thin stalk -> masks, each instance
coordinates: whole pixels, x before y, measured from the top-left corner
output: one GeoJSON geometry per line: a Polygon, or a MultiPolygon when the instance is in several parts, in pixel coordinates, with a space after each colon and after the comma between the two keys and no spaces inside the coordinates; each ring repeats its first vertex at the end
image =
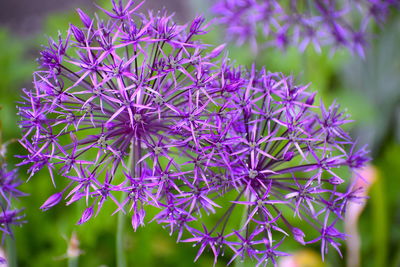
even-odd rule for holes
{"type": "MultiPolygon", "coordinates": [[[[118,213],[117,224],[116,246],[116,253],[117,267],[125,267],[127,266],[126,262],[126,258],[124,252],[124,242],[123,238],[125,223],[125,214],[121,211],[118,213]]],[[[124,192],[121,196],[121,201],[123,202],[125,198],[125,194],[124,192]]]]}
{"type": "MultiPolygon", "coordinates": [[[[77,235],[75,231],[71,233],[72,234],[68,244],[67,256],[68,262],[68,267],[78,267],[79,256],[81,253],[80,249],[79,248],[79,240],[77,235]]],[[[82,206],[82,203],[79,204],[82,206]]]]}
{"type": "Polygon", "coordinates": [[[7,257],[7,261],[8,267],[16,267],[17,265],[17,257],[15,239],[16,238],[12,237],[6,239],[6,245],[7,251],[6,249],[7,257]]]}
{"type": "MultiPolygon", "coordinates": [[[[245,259],[239,256],[235,259],[234,264],[234,266],[237,267],[242,267],[246,266],[245,261],[245,259]]],[[[244,206],[243,209],[243,213],[240,225],[241,225],[241,227],[245,224],[247,219],[248,213],[248,207],[244,206]]],[[[247,237],[248,226],[246,226],[246,239],[247,237]]],[[[243,253],[245,253],[244,251],[243,253]]]]}
{"type": "Polygon", "coordinates": [[[79,257],[77,256],[73,256],[75,257],[68,257],[68,267],[77,267],[79,266],[78,261],[79,257]]]}
{"type": "MultiPolygon", "coordinates": [[[[126,223],[124,210],[120,210],[118,214],[117,221],[116,247],[116,257],[117,267],[127,267],[127,262],[126,257],[124,251],[124,235],[125,221],[126,223]]],[[[132,140],[128,164],[128,168],[131,169],[131,176],[134,177],[136,176],[136,162],[138,161],[140,154],[139,156],[140,151],[138,149],[140,144],[136,144],[136,142],[132,140]]],[[[122,204],[125,200],[127,194],[126,192],[122,192],[120,201],[122,204]]]]}

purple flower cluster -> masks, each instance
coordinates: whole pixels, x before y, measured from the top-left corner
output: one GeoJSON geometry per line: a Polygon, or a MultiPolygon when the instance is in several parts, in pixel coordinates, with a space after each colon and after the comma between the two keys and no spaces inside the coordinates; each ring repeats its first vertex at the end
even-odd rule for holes
{"type": "Polygon", "coordinates": [[[6,151],[6,147],[7,143],[3,144],[2,145],[0,141],[0,204],[1,208],[0,215],[0,229],[2,237],[2,244],[6,236],[11,236],[13,235],[11,227],[13,225],[20,225],[25,222],[23,220],[24,216],[21,209],[16,209],[14,205],[14,201],[25,194],[18,189],[22,182],[17,175],[18,169],[8,170],[5,158],[6,151]]]}
{"type": "MultiPolygon", "coordinates": [[[[55,170],[70,181],[65,188],[48,199],[41,209],[48,209],[55,205],[66,195],[68,205],[83,198],[91,205],[84,211],[79,224],[91,218],[95,209],[100,210],[105,200],[110,199],[116,203],[119,211],[124,212],[124,206],[128,205],[134,212],[132,223],[135,227],[143,223],[145,203],[159,206],[158,200],[164,197],[166,192],[178,186],[173,186],[175,180],[180,180],[182,175],[186,174],[178,159],[185,155],[196,158],[202,154],[202,137],[211,136],[215,128],[215,110],[221,105],[216,102],[221,99],[223,89],[219,87],[222,76],[217,58],[223,49],[222,45],[210,51],[206,50],[208,46],[195,39],[206,32],[203,18],[198,17],[189,25],[177,25],[164,13],[135,14],[135,10],[141,5],[134,6],[131,0],[124,6],[121,2],[115,3],[112,11],[103,10],[110,17],[111,21],[93,20],[82,11],[78,10],[84,28],[71,25],[67,37],[49,41],[49,46],[42,51],[40,61],[42,69],[34,73],[34,90],[24,90],[23,102],[19,105],[20,126],[23,130],[23,136],[20,141],[29,153],[23,160],[22,164],[31,164],[29,171],[32,176],[42,168],[48,169],[52,182],[56,184],[55,170]],[[122,204],[114,197],[114,192],[124,192],[128,195],[122,204]]],[[[199,182],[206,178],[198,174],[194,179],[199,182]]]]}
{"type": "Polygon", "coordinates": [[[216,261],[229,249],[230,263],[237,258],[250,257],[262,266],[284,253],[277,250],[284,238],[291,237],[302,244],[321,242],[322,254],[327,253],[329,243],[337,250],[344,235],[335,226],[341,220],[347,201],[359,200],[356,191],[342,188],[350,171],[360,168],[367,160],[365,148],[356,151],[354,142],[341,127],[349,121],[335,103],[329,107],[313,105],[315,94],[307,91],[307,86],[296,86],[290,77],[231,65],[229,59],[219,57],[224,46],[210,49],[198,39],[205,32],[204,19],[198,17],[187,25],[176,25],[169,16],[163,13],[138,14],[131,0],[125,5],[113,2],[113,11],[104,10],[111,20],[93,19],[78,9],[84,27],[71,26],[66,39],[50,40],[49,45],[41,54],[42,70],[34,73],[34,90],[24,90],[24,98],[19,107],[23,136],[20,141],[29,153],[23,160],[23,164],[29,164],[31,175],[44,168],[48,170],[53,183],[66,185],[61,191],[49,197],[41,208],[45,210],[55,206],[65,197],[68,205],[78,201],[85,201],[87,206],[78,222],[85,223],[100,211],[105,201],[115,202],[117,212],[130,213],[133,229],[145,224],[146,218],[146,206],[152,206],[160,211],[152,219],[175,233],[179,242],[193,242],[199,249],[196,259],[206,250],[210,250],[216,261]],[[306,235],[293,221],[293,215],[307,222],[316,231],[306,235]],[[126,197],[119,201],[121,195],[126,197]]]}
{"type": "Polygon", "coordinates": [[[269,0],[217,0],[213,10],[219,21],[226,29],[227,35],[236,40],[239,45],[248,40],[255,50],[260,42],[262,47],[274,46],[284,50],[290,45],[298,47],[300,51],[304,51],[308,45],[312,44],[317,52],[321,51],[321,46],[329,45],[334,49],[344,47],[364,58],[364,50],[370,34],[368,31],[372,21],[380,24],[384,22],[391,7],[400,7],[400,0],[317,0],[305,1],[289,0],[285,1],[269,0]]]}

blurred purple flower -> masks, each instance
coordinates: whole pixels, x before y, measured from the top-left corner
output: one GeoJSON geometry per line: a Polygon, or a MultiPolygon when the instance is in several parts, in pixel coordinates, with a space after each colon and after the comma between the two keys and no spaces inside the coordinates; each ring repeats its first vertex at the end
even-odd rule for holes
{"type": "Polygon", "coordinates": [[[373,21],[381,25],[386,19],[391,7],[400,7],[400,1],[396,0],[391,1],[381,0],[360,0],[356,1],[346,0],[339,0],[331,1],[323,0],[301,1],[293,0],[287,1],[265,0],[214,0],[213,12],[217,15],[219,21],[226,29],[228,36],[239,44],[249,41],[255,50],[258,45],[262,47],[274,46],[285,51],[289,45],[298,47],[299,51],[304,51],[311,43],[319,53],[322,46],[330,46],[334,49],[344,47],[364,58],[364,50],[370,35],[368,28],[373,21]]]}
{"type": "MultiPolygon", "coordinates": [[[[11,236],[13,235],[11,227],[13,225],[20,225],[24,223],[23,219],[24,215],[22,214],[23,210],[15,208],[15,202],[19,197],[26,196],[26,194],[20,191],[18,188],[22,183],[18,176],[18,169],[8,170],[5,157],[6,151],[6,147],[7,143],[3,144],[0,143],[0,207],[1,207],[0,214],[0,229],[3,243],[7,235],[11,236]]],[[[1,142],[1,135],[0,140],[1,142]]]]}

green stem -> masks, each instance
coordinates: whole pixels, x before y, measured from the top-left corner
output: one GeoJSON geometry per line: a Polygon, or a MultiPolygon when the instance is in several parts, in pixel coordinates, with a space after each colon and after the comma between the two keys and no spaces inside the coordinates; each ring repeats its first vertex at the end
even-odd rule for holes
{"type": "MultiPolygon", "coordinates": [[[[116,257],[117,267],[127,267],[127,262],[126,257],[124,251],[124,237],[125,219],[125,215],[123,210],[118,212],[117,223],[116,246],[116,257]]],[[[128,168],[131,169],[131,176],[135,178],[136,172],[136,164],[140,152],[139,152],[138,148],[140,144],[135,144],[135,141],[132,141],[131,147],[128,164],[128,168]]],[[[121,198],[121,203],[125,202],[126,193],[122,191],[121,198]]]]}
{"type": "Polygon", "coordinates": [[[68,267],[78,267],[78,261],[79,257],[77,256],[73,256],[75,257],[68,257],[68,267]]]}
{"type": "Polygon", "coordinates": [[[372,211],[372,219],[371,224],[373,241],[374,245],[374,253],[373,266],[379,267],[382,266],[388,266],[387,263],[389,235],[388,228],[388,214],[386,208],[387,207],[384,181],[384,177],[380,176],[375,183],[371,189],[370,197],[371,196],[370,200],[372,211]]]}
{"type": "MultiPolygon", "coordinates": [[[[118,213],[117,224],[116,246],[117,266],[118,267],[126,267],[126,258],[124,252],[124,248],[123,244],[124,242],[123,238],[125,222],[125,214],[121,211],[118,213]]],[[[125,193],[123,193],[121,199],[123,202],[125,198],[125,193]]]]}
{"type": "MultiPolygon", "coordinates": [[[[238,256],[235,260],[234,262],[234,266],[237,267],[242,267],[246,266],[245,259],[241,257],[238,256]]],[[[248,215],[248,208],[245,204],[243,208],[243,213],[240,225],[242,227],[245,223],[247,219],[248,215]]]]}
{"type": "Polygon", "coordinates": [[[10,237],[6,239],[7,257],[7,261],[8,267],[16,267],[17,265],[17,258],[15,237],[10,237]]]}

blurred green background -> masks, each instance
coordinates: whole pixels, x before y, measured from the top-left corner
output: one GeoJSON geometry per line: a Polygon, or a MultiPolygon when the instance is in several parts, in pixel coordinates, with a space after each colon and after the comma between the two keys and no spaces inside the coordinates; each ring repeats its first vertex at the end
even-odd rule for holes
{"type": "MultiPolygon", "coordinates": [[[[294,75],[299,83],[311,83],[312,91],[318,91],[319,97],[328,104],[334,100],[346,107],[354,122],[349,130],[360,143],[368,143],[373,159],[372,164],[378,169],[378,176],[370,191],[370,197],[358,223],[361,239],[361,266],[383,267],[387,266],[400,267],[400,76],[400,15],[394,12],[384,27],[377,27],[365,61],[341,50],[332,57],[326,49],[319,55],[311,49],[300,55],[295,48],[285,53],[275,50],[266,50],[254,56],[249,47],[228,46],[229,56],[238,62],[250,66],[254,61],[258,67],[265,66],[269,70],[294,75]]],[[[46,212],[41,212],[39,208],[48,196],[56,192],[46,171],[42,171],[20,188],[30,195],[21,199],[16,205],[25,209],[27,223],[22,227],[14,229],[18,261],[18,266],[67,266],[68,246],[74,233],[79,241],[79,266],[115,266],[115,248],[116,216],[111,216],[114,206],[106,206],[96,218],[81,226],[76,226],[82,208],[77,204],[66,207],[61,204],[46,212]]],[[[65,33],[70,23],[79,24],[79,19],[74,9],[80,7],[92,14],[93,8],[91,1],[76,0],[66,4],[62,1],[4,1],[0,3],[0,115],[2,126],[3,140],[19,138],[20,134],[17,124],[16,103],[19,99],[21,87],[31,88],[31,73],[37,68],[36,60],[41,44],[46,44],[48,36],[56,37],[58,31],[65,33]]],[[[167,232],[154,223],[139,229],[136,233],[129,227],[130,223],[127,217],[125,243],[125,251],[130,266],[212,266],[213,256],[209,253],[192,263],[197,251],[189,244],[176,244],[175,237],[170,237],[167,232]]],[[[296,255],[297,266],[346,266],[346,245],[343,244],[344,259],[340,258],[332,249],[325,263],[321,263],[317,246],[305,247],[290,245],[286,248],[296,255]]],[[[192,16],[206,9],[205,3],[198,1],[171,0],[167,1],[147,0],[146,8],[165,6],[169,12],[176,12],[176,20],[183,23],[192,16]]],[[[221,44],[222,31],[214,28],[204,38],[206,43],[221,44]]],[[[13,155],[25,153],[17,143],[9,145],[8,159],[11,165],[19,162],[13,155]]],[[[21,168],[20,179],[27,180],[26,169],[21,168]]],[[[240,266],[254,266],[252,262],[245,262],[240,266]]],[[[102,1],[106,7],[109,1],[102,1]]],[[[217,265],[224,266],[223,260],[217,265]]]]}

